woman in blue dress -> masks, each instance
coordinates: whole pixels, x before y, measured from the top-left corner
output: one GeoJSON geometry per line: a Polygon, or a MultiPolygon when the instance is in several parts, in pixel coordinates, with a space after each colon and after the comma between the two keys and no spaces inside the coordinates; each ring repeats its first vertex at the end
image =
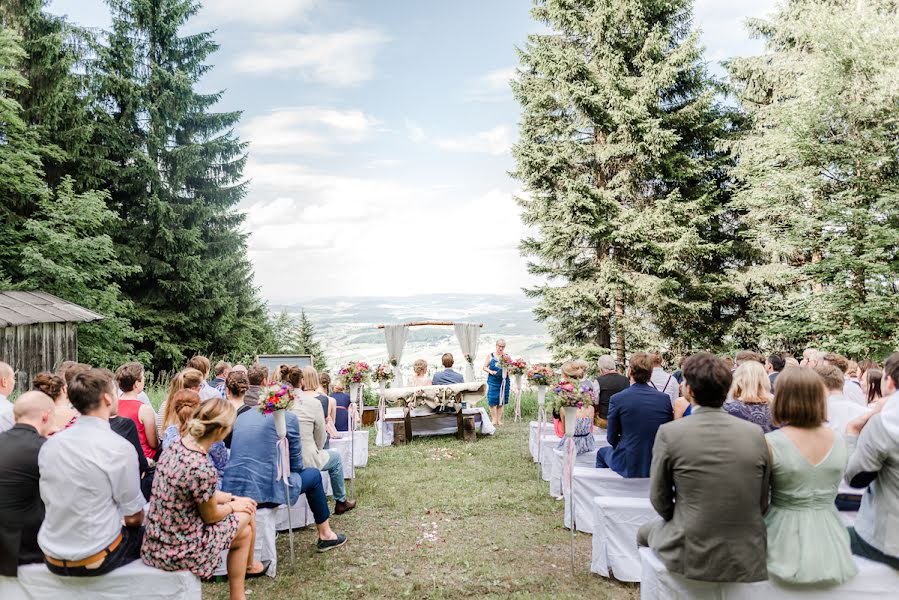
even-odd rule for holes
{"type": "Polygon", "coordinates": [[[500,394],[505,374],[500,366],[500,359],[505,353],[506,342],[503,338],[496,341],[496,347],[494,352],[487,356],[484,364],[483,371],[488,375],[487,379],[488,389],[487,397],[493,423],[498,427],[503,425],[502,421],[504,409],[504,405],[508,403],[510,394],[511,383],[506,381],[503,397],[501,402],[500,394]]]}

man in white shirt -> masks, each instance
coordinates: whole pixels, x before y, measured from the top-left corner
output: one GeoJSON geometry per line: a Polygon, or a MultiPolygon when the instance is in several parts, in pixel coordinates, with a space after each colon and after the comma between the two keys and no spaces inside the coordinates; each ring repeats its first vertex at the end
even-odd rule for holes
{"type": "Polygon", "coordinates": [[[825,362],[818,365],[814,369],[822,379],[827,389],[828,396],[827,401],[827,417],[828,425],[835,431],[845,437],[846,433],[846,425],[852,420],[866,412],[866,408],[859,405],[846,397],[843,393],[843,387],[844,379],[843,374],[838,367],[825,362]]]}
{"type": "Polygon", "coordinates": [[[651,386],[658,391],[668,394],[670,396],[672,403],[679,397],[679,384],[672,374],[667,373],[662,367],[662,356],[657,352],[652,354],[653,360],[653,369],[649,384],[651,386]]]}
{"type": "Polygon", "coordinates": [[[51,437],[42,447],[38,459],[41,476],[39,489],[47,511],[37,539],[50,571],[58,575],[79,576],[99,576],[138,559],[143,536],[143,508],[146,502],[141,492],[136,450],[133,445],[111,430],[108,420],[116,412],[118,399],[112,373],[98,369],[90,369],[75,376],[68,386],[69,402],[82,414],[71,427],[51,437]]]}
{"type": "Polygon", "coordinates": [[[867,399],[859,384],[848,379],[849,369],[849,360],[839,354],[831,352],[824,354],[823,361],[838,368],[841,372],[844,379],[842,387],[843,396],[848,400],[853,402],[863,407],[867,407],[867,399]]]}
{"type": "Polygon", "coordinates": [[[0,362],[0,433],[7,431],[15,425],[15,421],[13,413],[13,404],[6,398],[13,392],[15,385],[15,373],[11,366],[4,362],[0,362]]]}

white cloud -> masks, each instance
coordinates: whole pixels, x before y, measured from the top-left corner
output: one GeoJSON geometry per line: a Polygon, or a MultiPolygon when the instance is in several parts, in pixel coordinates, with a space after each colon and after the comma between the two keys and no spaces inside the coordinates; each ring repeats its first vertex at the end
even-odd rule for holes
{"type": "Polygon", "coordinates": [[[368,163],[367,167],[371,169],[385,169],[399,167],[405,165],[407,161],[402,159],[373,159],[368,163]]]}
{"type": "Polygon", "coordinates": [[[375,70],[374,61],[380,46],[391,40],[387,35],[375,28],[356,28],[343,31],[324,33],[276,33],[256,36],[249,50],[237,59],[234,67],[239,73],[277,74],[283,77],[299,76],[305,80],[340,87],[354,86],[373,78],[375,70]]]}
{"type": "Polygon", "coordinates": [[[507,67],[489,71],[473,80],[464,93],[464,99],[469,102],[499,102],[509,100],[511,96],[510,82],[515,76],[517,67],[507,67]]]}
{"type": "Polygon", "coordinates": [[[451,152],[484,153],[494,155],[501,155],[507,153],[514,142],[515,136],[511,128],[503,125],[472,135],[435,140],[435,144],[440,148],[451,152]]]}
{"type": "Polygon", "coordinates": [[[296,107],[276,108],[267,114],[251,117],[241,129],[241,138],[252,143],[252,151],[256,153],[277,154],[283,153],[328,155],[335,154],[337,145],[356,144],[370,138],[372,133],[377,130],[380,122],[359,110],[344,110],[315,106],[296,107]]]}
{"type": "Polygon", "coordinates": [[[418,125],[418,123],[413,120],[407,118],[405,121],[405,125],[408,136],[411,141],[418,143],[422,142],[426,140],[426,135],[422,127],[418,125]]]}
{"type": "Polygon", "coordinates": [[[306,16],[310,11],[322,4],[321,0],[253,0],[249,3],[245,0],[204,0],[199,15],[202,20],[213,23],[220,24],[226,22],[252,23],[258,25],[274,25],[283,26],[291,22],[306,16]]]}
{"type": "Polygon", "coordinates": [[[440,191],[379,178],[336,177],[299,169],[285,174],[280,184],[299,184],[293,196],[259,200],[248,206],[247,230],[251,231],[249,246],[256,268],[256,279],[265,297],[275,302],[314,294],[385,295],[449,292],[507,293],[533,283],[516,248],[525,230],[511,190],[492,188],[481,194],[463,195],[451,190],[440,191]],[[459,279],[435,279],[428,274],[447,265],[465,277],[459,279]],[[308,288],[307,281],[320,281],[320,290],[308,288]],[[296,273],[297,277],[285,277],[285,273],[296,273]]]}
{"type": "Polygon", "coordinates": [[[706,59],[715,62],[738,56],[760,52],[763,46],[760,41],[750,39],[745,27],[745,20],[750,17],[763,18],[767,16],[776,8],[777,0],[732,0],[726,3],[719,0],[697,0],[694,7],[694,26],[702,29],[702,43],[707,49],[706,59]]]}

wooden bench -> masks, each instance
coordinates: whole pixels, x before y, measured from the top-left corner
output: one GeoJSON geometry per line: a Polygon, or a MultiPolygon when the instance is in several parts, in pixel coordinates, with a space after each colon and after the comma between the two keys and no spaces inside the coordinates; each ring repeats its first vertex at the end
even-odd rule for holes
{"type": "MultiPolygon", "coordinates": [[[[412,416],[410,411],[406,410],[403,418],[388,418],[384,421],[393,428],[393,444],[397,445],[411,443],[413,436],[413,421],[422,420],[444,419],[453,415],[446,413],[437,413],[425,415],[412,416]]],[[[465,415],[460,408],[455,412],[456,422],[456,437],[467,442],[475,442],[477,437],[475,415],[465,415]]]]}

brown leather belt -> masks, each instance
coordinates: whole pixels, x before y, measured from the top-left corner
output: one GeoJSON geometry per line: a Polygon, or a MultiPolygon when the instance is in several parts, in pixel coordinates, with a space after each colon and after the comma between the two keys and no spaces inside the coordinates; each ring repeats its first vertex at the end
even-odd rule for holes
{"type": "Polygon", "coordinates": [[[84,567],[102,561],[120,545],[123,539],[121,531],[116,538],[109,546],[95,554],[83,559],[75,561],[70,561],[63,559],[58,559],[45,554],[45,558],[48,563],[57,567],[72,568],[84,567]]]}

